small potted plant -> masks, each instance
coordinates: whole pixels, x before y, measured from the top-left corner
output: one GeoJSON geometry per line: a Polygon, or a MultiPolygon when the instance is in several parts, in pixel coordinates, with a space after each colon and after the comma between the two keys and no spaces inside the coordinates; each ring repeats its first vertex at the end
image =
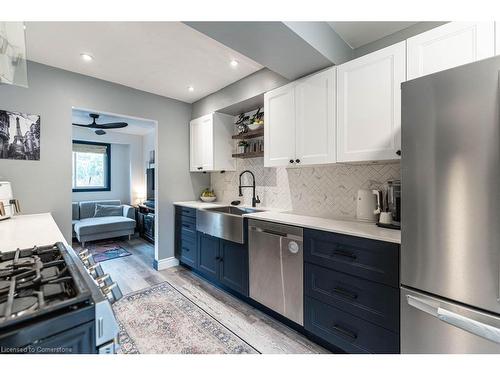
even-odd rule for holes
{"type": "Polygon", "coordinates": [[[249,145],[249,143],[247,141],[243,140],[241,141],[239,141],[237,147],[238,147],[237,152],[240,153],[245,153],[249,145]]]}

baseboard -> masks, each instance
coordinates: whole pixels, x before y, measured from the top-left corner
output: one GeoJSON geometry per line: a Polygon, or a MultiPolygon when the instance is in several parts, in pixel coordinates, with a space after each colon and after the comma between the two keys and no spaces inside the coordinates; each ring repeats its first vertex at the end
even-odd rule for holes
{"type": "Polygon", "coordinates": [[[169,257],[164,259],[158,260],[155,259],[153,263],[154,268],[159,271],[162,270],[169,268],[174,267],[179,265],[179,261],[177,258],[173,257],[169,257]]]}

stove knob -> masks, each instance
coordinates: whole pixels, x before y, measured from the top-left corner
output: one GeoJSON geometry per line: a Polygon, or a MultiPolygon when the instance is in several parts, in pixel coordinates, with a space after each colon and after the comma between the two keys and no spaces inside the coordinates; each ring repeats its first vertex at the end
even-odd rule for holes
{"type": "Polygon", "coordinates": [[[95,280],[100,287],[103,287],[111,285],[113,283],[111,278],[109,274],[105,274],[101,276],[96,278],[95,280]]]}
{"type": "Polygon", "coordinates": [[[106,297],[110,302],[111,303],[113,303],[117,301],[123,296],[121,291],[117,283],[115,282],[108,286],[106,286],[101,288],[101,290],[106,297]]]}
{"type": "Polygon", "coordinates": [[[87,267],[88,270],[92,277],[95,278],[100,277],[104,275],[104,272],[100,264],[101,263],[96,263],[87,267]]]}
{"type": "Polygon", "coordinates": [[[94,259],[92,254],[86,254],[88,255],[84,255],[81,259],[83,260],[82,261],[87,268],[90,266],[95,264],[96,263],[94,259]]]}

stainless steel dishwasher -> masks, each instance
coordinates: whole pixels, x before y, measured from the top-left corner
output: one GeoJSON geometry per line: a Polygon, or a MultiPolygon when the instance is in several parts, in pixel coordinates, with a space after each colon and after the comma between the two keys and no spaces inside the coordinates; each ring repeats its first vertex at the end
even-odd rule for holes
{"type": "Polygon", "coordinates": [[[249,259],[250,297],[265,306],[299,324],[303,326],[303,232],[302,228],[251,219],[247,222],[249,226],[249,259]]]}

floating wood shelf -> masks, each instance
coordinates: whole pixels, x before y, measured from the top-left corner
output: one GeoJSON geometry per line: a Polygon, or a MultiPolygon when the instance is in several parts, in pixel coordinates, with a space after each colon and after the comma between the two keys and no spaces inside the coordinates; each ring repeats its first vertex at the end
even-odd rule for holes
{"type": "Polygon", "coordinates": [[[262,157],[264,156],[264,152],[263,151],[259,151],[257,152],[248,152],[244,153],[232,154],[232,157],[237,158],[253,158],[262,157]]]}
{"type": "Polygon", "coordinates": [[[259,137],[264,136],[264,130],[262,126],[261,128],[254,130],[249,130],[248,132],[240,134],[234,135],[231,137],[234,139],[248,139],[255,138],[259,137]]]}

